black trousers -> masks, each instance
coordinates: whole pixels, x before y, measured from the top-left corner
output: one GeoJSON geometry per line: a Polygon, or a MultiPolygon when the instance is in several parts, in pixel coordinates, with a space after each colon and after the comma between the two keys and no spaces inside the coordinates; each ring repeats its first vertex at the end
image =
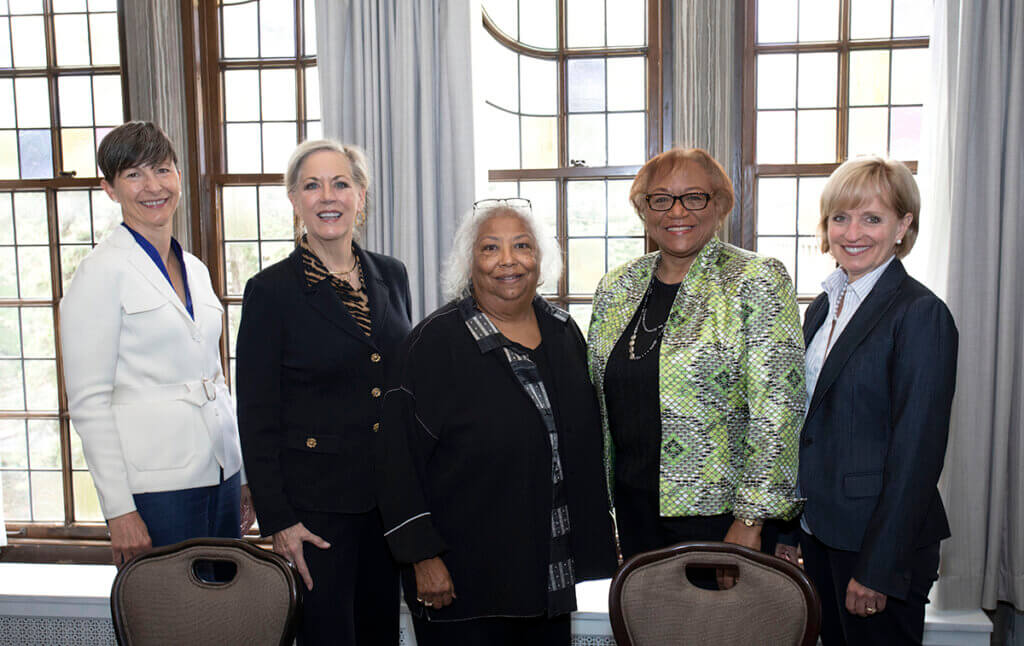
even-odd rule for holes
{"type": "Polygon", "coordinates": [[[806,571],[817,588],[822,604],[822,624],[821,639],[823,646],[854,646],[882,644],[889,646],[910,645],[921,646],[923,637],[925,607],[931,586],[938,577],[939,543],[918,550],[913,558],[911,583],[906,600],[888,597],[883,612],[863,618],[848,612],[845,605],[847,587],[859,558],[859,553],[830,548],[814,536],[802,531],[800,541],[806,571]]]}
{"type": "Polygon", "coordinates": [[[300,581],[303,596],[302,616],[298,634],[299,646],[333,645],[346,646],[388,645],[397,646],[399,639],[399,591],[398,572],[385,541],[379,512],[375,509],[369,512],[352,514],[297,512],[299,519],[307,529],[330,543],[330,549],[322,550],[309,543],[304,543],[304,556],[313,581],[313,589],[308,591],[300,581]]]}
{"type": "Polygon", "coordinates": [[[546,616],[517,618],[511,617],[484,618],[445,622],[429,621],[417,617],[413,617],[417,646],[568,646],[571,642],[571,614],[566,614],[551,618],[546,616]]]}

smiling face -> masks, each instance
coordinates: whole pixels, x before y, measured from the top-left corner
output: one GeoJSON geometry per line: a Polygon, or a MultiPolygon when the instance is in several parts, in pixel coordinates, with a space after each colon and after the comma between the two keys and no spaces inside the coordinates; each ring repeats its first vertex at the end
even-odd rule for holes
{"type": "Polygon", "coordinates": [[[481,224],[474,244],[471,274],[474,296],[485,309],[489,309],[487,304],[502,302],[506,308],[511,303],[531,303],[537,288],[539,273],[539,261],[535,237],[523,220],[513,212],[506,211],[491,217],[481,224]]]}
{"type": "Polygon", "coordinates": [[[181,194],[180,174],[170,158],[151,166],[145,165],[123,169],[117,174],[112,183],[102,180],[101,185],[111,199],[121,205],[124,222],[135,231],[148,238],[166,231],[171,225],[181,194]]]}
{"type": "MultiPolygon", "coordinates": [[[[715,200],[711,200],[704,209],[693,211],[687,209],[677,199],[669,211],[660,212],[644,207],[644,221],[647,232],[664,254],[679,260],[688,267],[714,234],[720,222],[715,200]]],[[[710,178],[702,168],[693,163],[687,163],[677,170],[657,175],[650,182],[646,190],[647,194],[662,193],[672,195],[682,195],[695,192],[714,194],[710,178]]]]}
{"type": "Polygon", "coordinates": [[[322,243],[339,243],[350,246],[354,230],[356,214],[364,208],[366,191],[353,180],[351,165],[346,155],[332,150],[322,150],[310,154],[301,165],[296,184],[289,191],[288,195],[296,214],[304,225],[309,236],[322,243]]]}
{"type": "Polygon", "coordinates": [[[830,251],[837,262],[846,272],[851,283],[886,262],[896,251],[897,241],[904,237],[913,219],[909,212],[901,217],[876,194],[871,200],[854,208],[842,209],[830,215],[827,221],[827,234],[830,251]]]}

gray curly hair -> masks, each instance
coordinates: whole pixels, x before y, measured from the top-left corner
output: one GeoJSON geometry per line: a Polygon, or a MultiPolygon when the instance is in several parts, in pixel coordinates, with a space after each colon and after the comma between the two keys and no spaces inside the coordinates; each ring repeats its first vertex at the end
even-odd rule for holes
{"type": "Polygon", "coordinates": [[[513,215],[519,217],[533,236],[536,241],[540,267],[538,285],[556,283],[561,276],[563,264],[560,250],[552,233],[544,230],[544,226],[529,207],[515,207],[504,204],[500,204],[488,208],[472,210],[464,216],[456,232],[451,250],[446,260],[442,275],[442,288],[445,299],[450,301],[461,297],[470,285],[475,245],[481,226],[491,218],[503,215],[513,215]]]}

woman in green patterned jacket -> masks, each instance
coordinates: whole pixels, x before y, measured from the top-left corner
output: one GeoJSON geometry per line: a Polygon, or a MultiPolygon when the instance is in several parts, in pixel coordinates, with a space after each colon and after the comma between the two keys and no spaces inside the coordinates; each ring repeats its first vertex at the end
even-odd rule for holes
{"type": "Polygon", "coordinates": [[[653,158],[640,170],[630,190],[630,200],[658,249],[605,274],[595,294],[588,344],[590,372],[600,397],[609,480],[623,557],[689,540],[721,540],[771,552],[775,541],[763,527],[766,519],[790,519],[800,511],[795,492],[799,433],[804,411],[804,347],[793,285],[781,262],[721,242],[715,234],[734,204],[733,185],[719,163],[703,150],[675,148],[653,158]]]}

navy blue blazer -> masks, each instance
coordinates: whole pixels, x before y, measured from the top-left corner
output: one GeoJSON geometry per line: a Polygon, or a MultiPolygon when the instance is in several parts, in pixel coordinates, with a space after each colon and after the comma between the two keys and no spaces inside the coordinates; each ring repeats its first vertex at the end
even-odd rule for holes
{"type": "MultiPolygon", "coordinates": [[[[869,588],[900,599],[906,598],[915,550],[951,536],[946,516],[937,488],[946,449],[957,362],[958,332],[948,308],[936,295],[908,275],[897,258],[887,268],[837,340],[824,363],[810,402],[800,442],[799,482],[802,494],[808,498],[803,512],[816,537],[831,548],[860,552],[853,578],[869,588]]],[[[828,296],[823,293],[808,307],[803,330],[807,345],[829,316],[828,296]]]]}
{"type": "Polygon", "coordinates": [[[262,535],[267,536],[300,522],[295,511],[358,513],[375,508],[374,476],[375,450],[383,399],[400,344],[409,331],[411,306],[406,266],[393,258],[357,248],[368,296],[372,334],[367,338],[327,280],[307,287],[300,247],[285,259],[256,274],[246,285],[237,342],[236,377],[239,429],[245,466],[262,535]]]}

